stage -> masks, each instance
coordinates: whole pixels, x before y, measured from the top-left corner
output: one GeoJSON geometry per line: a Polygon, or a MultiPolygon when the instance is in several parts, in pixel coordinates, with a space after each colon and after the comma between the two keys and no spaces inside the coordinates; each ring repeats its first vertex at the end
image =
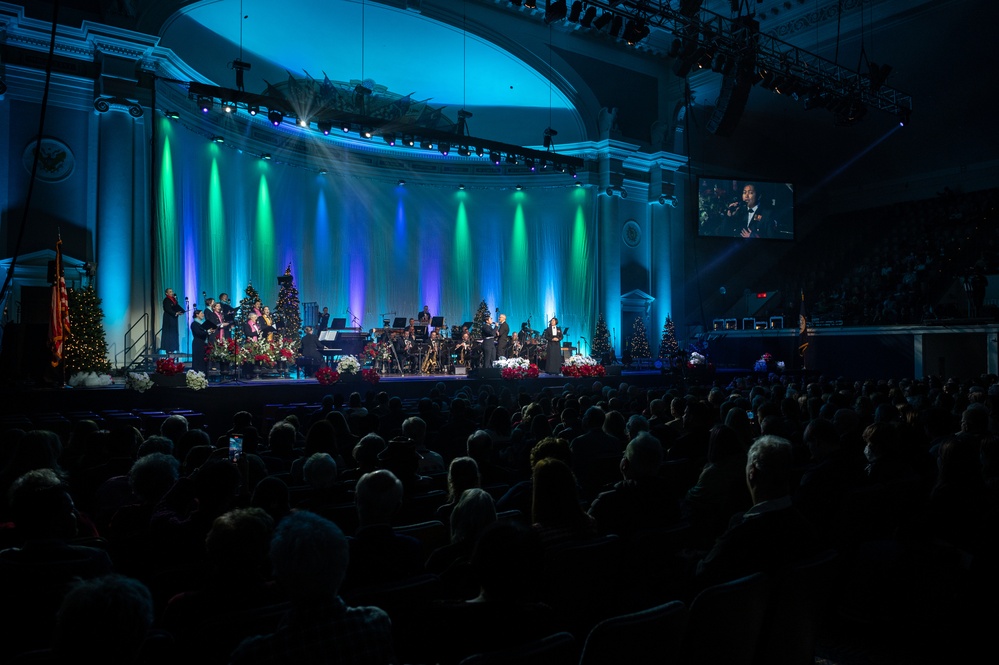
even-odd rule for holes
{"type": "Polygon", "coordinates": [[[365,396],[370,391],[384,391],[403,400],[408,411],[415,411],[417,400],[429,396],[438,383],[442,384],[444,397],[451,399],[460,391],[470,390],[473,401],[486,386],[496,395],[505,390],[535,394],[547,389],[559,393],[566,385],[590,388],[596,380],[616,388],[623,382],[646,389],[664,390],[682,385],[682,379],[656,370],[628,370],[619,365],[608,368],[609,375],[598,379],[543,374],[535,379],[506,380],[499,377],[499,370],[494,370],[494,375],[483,377],[481,371],[464,376],[442,374],[384,375],[376,384],[357,379],[324,386],[314,379],[292,374],[286,378],[271,377],[220,381],[213,378],[208,388],[196,391],[189,388],[156,386],[142,393],[126,387],[121,377],[115,377],[113,386],[100,387],[31,388],[6,386],[3,390],[4,413],[0,426],[67,428],[70,423],[92,413],[110,422],[126,422],[139,425],[147,435],[166,414],[180,411],[213,434],[227,430],[233,414],[244,409],[267,421],[276,414],[308,414],[317,408],[325,395],[341,395],[345,401],[353,391],[365,396]]]}

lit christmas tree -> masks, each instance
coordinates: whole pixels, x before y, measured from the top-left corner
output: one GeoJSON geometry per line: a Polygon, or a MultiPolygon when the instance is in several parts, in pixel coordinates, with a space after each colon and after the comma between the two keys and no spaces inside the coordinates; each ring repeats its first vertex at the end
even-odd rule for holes
{"type": "Polygon", "coordinates": [[[663,328],[658,357],[662,359],[675,359],[680,352],[679,345],[676,336],[675,325],[670,316],[667,315],[663,328]]]}
{"type": "Polygon", "coordinates": [[[235,312],[234,337],[243,342],[244,337],[242,333],[242,324],[247,322],[249,314],[253,312],[254,303],[260,300],[259,294],[252,285],[253,284],[249,282],[244,292],[246,296],[240,300],[239,305],[235,312]]]}
{"type": "Polygon", "coordinates": [[[633,324],[633,330],[630,342],[630,349],[632,358],[650,358],[650,351],[645,328],[644,322],[641,316],[637,316],[633,324]]]}
{"type": "Polygon", "coordinates": [[[470,336],[474,339],[482,338],[482,325],[484,322],[487,315],[489,315],[489,310],[484,298],[480,303],[473,319],[472,329],[470,331],[470,336]]]}
{"type": "Polygon", "coordinates": [[[605,320],[601,312],[598,317],[598,321],[593,336],[593,343],[591,349],[591,354],[594,358],[603,359],[606,354],[611,354],[610,334],[605,320]]]}
{"type": "Polygon", "coordinates": [[[90,372],[101,374],[109,374],[111,367],[107,354],[106,333],[102,322],[104,314],[100,306],[102,301],[97,295],[92,284],[81,290],[68,289],[70,327],[71,333],[65,347],[64,358],[67,373],[90,372]]]}
{"type": "Polygon", "coordinates": [[[276,307],[277,323],[280,333],[283,337],[293,340],[296,350],[300,342],[302,323],[300,308],[299,292],[294,282],[290,263],[284,273],[285,280],[281,284],[276,307]]]}

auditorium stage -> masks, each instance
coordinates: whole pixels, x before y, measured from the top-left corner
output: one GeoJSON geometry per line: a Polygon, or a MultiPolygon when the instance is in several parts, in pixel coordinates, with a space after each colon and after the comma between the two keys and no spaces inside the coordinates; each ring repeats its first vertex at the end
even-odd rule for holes
{"type": "Polygon", "coordinates": [[[340,394],[346,399],[352,392],[384,391],[409,403],[428,396],[438,383],[443,383],[445,397],[451,398],[462,389],[469,389],[474,399],[486,385],[496,394],[504,390],[534,394],[546,389],[559,390],[567,384],[589,387],[598,379],[602,384],[616,387],[623,382],[646,389],[664,389],[680,386],[681,379],[655,370],[630,370],[615,366],[609,369],[613,374],[600,379],[542,375],[535,379],[507,380],[500,378],[484,378],[475,373],[465,376],[441,374],[419,375],[385,375],[375,384],[359,380],[322,386],[316,379],[296,376],[293,372],[289,378],[268,377],[239,380],[212,381],[207,389],[197,391],[184,387],[156,386],[142,393],[126,388],[122,378],[115,377],[115,385],[95,388],[4,388],[2,393],[4,421],[23,415],[35,423],[57,413],[71,420],[85,413],[126,412],[130,413],[187,411],[203,415],[202,420],[211,433],[227,430],[234,412],[244,410],[261,415],[273,405],[308,407],[319,404],[324,396],[340,394]]]}

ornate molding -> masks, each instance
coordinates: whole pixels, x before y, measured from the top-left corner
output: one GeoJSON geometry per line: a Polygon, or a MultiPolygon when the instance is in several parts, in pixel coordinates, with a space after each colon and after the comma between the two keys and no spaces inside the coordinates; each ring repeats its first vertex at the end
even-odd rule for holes
{"type": "Polygon", "coordinates": [[[137,102],[116,96],[100,96],[95,99],[94,104],[94,108],[97,112],[102,114],[113,110],[120,111],[124,111],[134,118],[141,118],[144,114],[144,110],[137,102]]]}

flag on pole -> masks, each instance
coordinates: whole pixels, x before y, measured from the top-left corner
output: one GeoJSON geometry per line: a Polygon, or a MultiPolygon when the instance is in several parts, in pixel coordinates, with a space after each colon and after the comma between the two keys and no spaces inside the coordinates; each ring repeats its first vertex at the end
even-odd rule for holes
{"type": "Polygon", "coordinates": [[[68,295],[62,266],[61,237],[58,237],[56,247],[55,272],[52,288],[52,295],[49,332],[49,338],[52,354],[51,363],[52,367],[57,367],[62,359],[64,342],[70,333],[68,295]]]}
{"type": "Polygon", "coordinates": [[[802,369],[807,368],[806,357],[806,352],[809,346],[808,329],[807,324],[805,302],[804,293],[801,289],[801,298],[798,323],[799,331],[799,345],[798,349],[802,362],[802,369]]]}

